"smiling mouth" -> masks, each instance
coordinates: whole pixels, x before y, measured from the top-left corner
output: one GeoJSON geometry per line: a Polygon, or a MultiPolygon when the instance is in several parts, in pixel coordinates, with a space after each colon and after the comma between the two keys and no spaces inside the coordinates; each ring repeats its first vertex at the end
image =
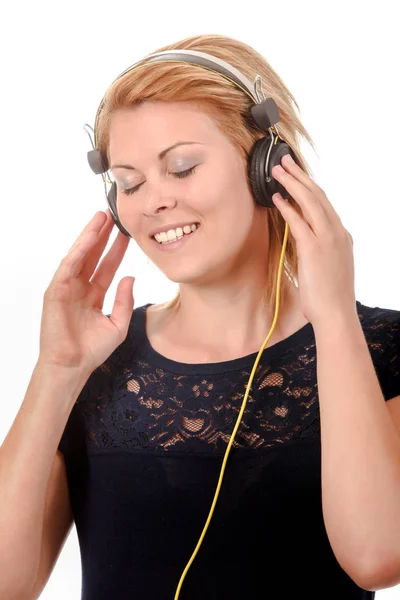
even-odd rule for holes
{"type": "Polygon", "coordinates": [[[154,236],[151,236],[151,239],[156,243],[158,248],[162,250],[165,249],[165,250],[177,248],[185,244],[188,239],[193,237],[197,232],[200,228],[200,223],[196,223],[196,229],[188,234],[183,233],[183,235],[179,237],[172,240],[169,240],[163,243],[157,241],[154,236]]]}
{"type": "Polygon", "coordinates": [[[185,237],[189,237],[194,233],[200,228],[200,223],[195,222],[197,223],[193,223],[197,226],[195,230],[188,233],[183,232],[182,236],[177,237],[171,240],[161,241],[163,242],[158,242],[154,235],[150,237],[160,246],[163,246],[172,244],[185,238],[185,237]]]}

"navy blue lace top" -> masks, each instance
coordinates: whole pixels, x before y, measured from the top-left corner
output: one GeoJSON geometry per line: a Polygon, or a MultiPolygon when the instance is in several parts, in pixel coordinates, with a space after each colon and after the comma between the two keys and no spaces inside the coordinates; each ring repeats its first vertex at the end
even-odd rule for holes
{"type": "MultiPolygon", "coordinates": [[[[82,570],[82,600],[173,600],[181,575],[198,542],[212,504],[226,448],[236,422],[257,353],[224,362],[204,364],[179,363],[164,357],[152,348],[146,334],[146,305],[134,308],[127,338],[90,376],[71,411],[59,447],[65,458],[71,503],[80,546],[82,570]]],[[[183,582],[178,600],[220,600],[318,598],[372,600],[376,593],[359,588],[339,565],[333,553],[324,526],[321,499],[321,449],[315,337],[310,322],[287,338],[263,350],[240,427],[231,449],[215,511],[198,552],[183,582]]],[[[385,400],[400,394],[400,311],[366,306],[357,301],[357,309],[385,400]]]]}

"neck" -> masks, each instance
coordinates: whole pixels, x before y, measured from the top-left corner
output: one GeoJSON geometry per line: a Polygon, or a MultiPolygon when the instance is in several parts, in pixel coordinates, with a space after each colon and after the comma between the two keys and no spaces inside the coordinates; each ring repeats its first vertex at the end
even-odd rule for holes
{"type": "MultiPolygon", "coordinates": [[[[163,328],[166,336],[179,340],[180,345],[218,352],[231,351],[243,355],[258,351],[266,338],[272,326],[274,314],[269,312],[262,301],[260,289],[252,289],[247,286],[235,295],[223,296],[210,302],[201,296],[192,294],[189,289],[184,290],[177,305],[171,308],[165,307],[163,328]]],[[[267,346],[271,345],[289,336],[308,322],[300,310],[298,289],[292,283],[286,304],[280,308],[276,325],[267,346]]]]}

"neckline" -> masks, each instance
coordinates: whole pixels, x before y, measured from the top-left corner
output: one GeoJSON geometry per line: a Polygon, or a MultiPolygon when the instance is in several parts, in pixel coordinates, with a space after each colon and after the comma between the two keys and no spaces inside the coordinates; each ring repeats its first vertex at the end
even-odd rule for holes
{"type": "MultiPolygon", "coordinates": [[[[209,363],[184,363],[173,360],[157,352],[151,345],[146,332],[146,312],[148,307],[154,305],[154,303],[148,303],[137,308],[133,311],[134,319],[132,330],[133,339],[139,353],[150,363],[167,371],[182,374],[207,374],[222,373],[244,369],[252,367],[258,355],[258,351],[242,357],[226,361],[209,363]]],[[[311,323],[309,322],[286,338],[265,348],[260,358],[259,364],[274,357],[282,354],[289,349],[307,342],[314,341],[314,331],[311,323]]]]}

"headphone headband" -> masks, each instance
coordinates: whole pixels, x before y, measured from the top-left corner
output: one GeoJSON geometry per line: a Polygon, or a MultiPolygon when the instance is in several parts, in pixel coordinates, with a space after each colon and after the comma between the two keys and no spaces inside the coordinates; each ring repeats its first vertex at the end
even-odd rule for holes
{"type": "Polygon", "coordinates": [[[248,94],[255,103],[260,102],[255,93],[254,84],[236,68],[219,58],[204,52],[189,50],[172,50],[170,51],[164,51],[152,54],[137,62],[132,65],[117,77],[118,79],[137,65],[144,64],[151,62],[170,61],[185,62],[217,72],[230,80],[243,89],[244,92],[248,94]]]}

